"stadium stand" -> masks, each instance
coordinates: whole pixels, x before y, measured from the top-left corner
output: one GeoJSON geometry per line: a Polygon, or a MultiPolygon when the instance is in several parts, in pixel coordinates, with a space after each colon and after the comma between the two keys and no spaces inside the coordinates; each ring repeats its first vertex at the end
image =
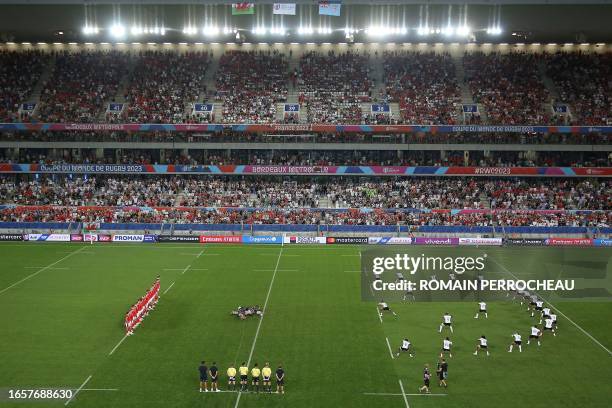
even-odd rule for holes
{"type": "Polygon", "coordinates": [[[131,123],[181,123],[189,121],[186,112],[188,103],[196,102],[203,84],[203,79],[210,61],[210,54],[197,52],[184,54],[153,52],[146,52],[139,57],[130,80],[130,84],[124,98],[128,103],[126,118],[131,123]]]}
{"type": "Polygon", "coordinates": [[[369,56],[349,52],[343,53],[335,53],[331,51],[325,55],[315,52],[306,53],[300,60],[300,71],[298,80],[299,102],[307,107],[307,123],[341,123],[354,124],[362,122],[362,114],[361,103],[371,101],[371,83],[368,65],[369,56]]]}
{"type": "Polygon", "coordinates": [[[401,119],[405,123],[432,124],[458,124],[459,103],[460,99],[458,86],[455,74],[455,67],[451,57],[448,53],[437,54],[433,52],[426,53],[399,51],[383,53],[384,65],[384,73],[386,92],[391,101],[399,102],[401,119]]]}
{"type": "Polygon", "coordinates": [[[277,52],[252,52],[232,51],[221,56],[216,77],[216,99],[223,102],[223,120],[227,123],[264,123],[275,122],[277,102],[286,101],[287,97],[288,64],[285,56],[277,52]]]}
{"type": "Polygon", "coordinates": [[[113,97],[118,91],[120,80],[127,72],[128,55],[119,51],[99,52],[88,51],[75,53],[61,52],[56,55],[54,69],[50,79],[46,82],[42,93],[37,115],[39,120],[45,122],[93,122],[97,120],[104,108],[104,102],[113,97]]]}
{"type": "Polygon", "coordinates": [[[40,77],[44,68],[49,62],[50,57],[49,54],[37,51],[14,52],[4,51],[0,51],[0,121],[9,122],[30,121],[27,115],[19,115],[19,104],[27,101],[40,77]]]}

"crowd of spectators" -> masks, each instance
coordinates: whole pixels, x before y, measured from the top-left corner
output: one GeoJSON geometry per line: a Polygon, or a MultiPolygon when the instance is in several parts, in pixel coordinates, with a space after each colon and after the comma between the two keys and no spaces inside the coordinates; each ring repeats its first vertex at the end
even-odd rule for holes
{"type": "Polygon", "coordinates": [[[49,62],[50,58],[49,54],[36,51],[26,51],[22,52],[8,51],[0,51],[0,122],[13,122],[28,121],[29,117],[25,114],[19,115],[19,104],[27,102],[27,98],[30,97],[34,87],[40,79],[42,73],[45,67],[49,62]]]}
{"type": "Polygon", "coordinates": [[[181,123],[191,121],[188,105],[197,102],[200,94],[205,93],[204,78],[212,56],[206,52],[173,53],[155,52],[146,52],[139,55],[126,92],[125,99],[128,104],[125,116],[130,123],[181,123]]]}
{"type": "Polygon", "coordinates": [[[458,83],[456,77],[456,68],[449,53],[426,53],[403,51],[392,51],[383,53],[384,75],[386,93],[391,100],[399,103],[401,119],[405,123],[411,123],[431,125],[436,124],[459,124],[460,95],[458,83]]]}
{"type": "Polygon", "coordinates": [[[527,124],[534,125],[549,124],[552,114],[545,109],[544,104],[550,101],[550,95],[543,82],[539,68],[539,64],[543,59],[542,54],[526,53],[492,53],[472,52],[464,54],[463,61],[466,80],[472,93],[474,101],[484,105],[489,123],[496,124],[514,125],[527,124]]]}
{"type": "Polygon", "coordinates": [[[560,103],[569,104],[573,123],[584,125],[607,125],[612,123],[612,54],[608,53],[599,54],[593,53],[573,52],[575,53],[557,53],[546,56],[546,73],[553,80],[560,95],[560,103]]]}
{"type": "Polygon", "coordinates": [[[207,177],[203,178],[150,176],[145,178],[110,176],[87,177],[53,177],[23,180],[12,177],[0,177],[0,204],[38,205],[95,206],[177,206],[192,207],[287,208],[298,209],[322,207],[327,208],[413,209],[429,210],[442,209],[481,209],[488,208],[508,210],[612,210],[612,187],[605,179],[552,179],[444,178],[376,179],[369,181],[354,179],[329,180],[293,179],[282,181],[271,178],[248,178],[240,179],[207,177]]]}
{"type": "Polygon", "coordinates": [[[357,124],[362,123],[363,116],[361,103],[371,101],[371,92],[372,82],[370,77],[369,56],[351,52],[337,53],[330,51],[326,54],[312,51],[303,55],[300,60],[300,71],[297,81],[300,104],[307,108],[307,123],[357,124]]]}
{"type": "Polygon", "coordinates": [[[270,123],[276,121],[276,104],[287,100],[288,65],[285,55],[276,51],[270,52],[258,52],[230,51],[220,56],[219,67],[216,74],[216,99],[223,103],[223,122],[228,123],[270,123]]]}
{"type": "Polygon", "coordinates": [[[91,122],[98,121],[99,116],[105,109],[104,103],[115,96],[118,90],[121,79],[127,74],[129,55],[118,51],[90,51],[77,53],[61,52],[56,54],[54,67],[50,78],[44,85],[37,112],[37,116],[40,121],[56,123],[69,122],[91,122]]]}

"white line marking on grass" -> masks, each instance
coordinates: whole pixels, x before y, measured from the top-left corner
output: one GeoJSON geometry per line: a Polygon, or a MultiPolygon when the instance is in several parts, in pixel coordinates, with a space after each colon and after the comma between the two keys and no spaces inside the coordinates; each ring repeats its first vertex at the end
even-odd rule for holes
{"type": "Polygon", "coordinates": [[[382,322],[383,324],[383,322],[380,310],[379,310],[377,306],[377,314],[381,324],[382,322]]]}
{"type": "MultiPolygon", "coordinates": [[[[263,320],[266,315],[266,311],[269,299],[275,278],[283,251],[283,247],[281,247],[270,283],[268,290],[262,310],[262,315],[258,323],[254,339],[252,344],[247,362],[247,367],[250,365],[256,344],[260,330],[263,320]]],[[[240,390],[234,408],[238,407],[242,393],[240,390]]]]}
{"type": "Polygon", "coordinates": [[[428,394],[418,393],[403,393],[405,394],[399,393],[363,393],[363,395],[378,396],[414,396],[435,397],[440,397],[447,396],[447,394],[442,394],[432,393],[428,394]]]}
{"type": "Polygon", "coordinates": [[[388,349],[390,353],[391,358],[393,359],[395,358],[392,351],[389,340],[388,341],[388,337],[384,338],[386,339],[386,344],[387,342],[388,349]]]}
{"type": "Polygon", "coordinates": [[[165,295],[172,287],[175,283],[176,282],[172,282],[170,286],[163,292],[163,295],[165,295]]]}
{"type": "Polygon", "coordinates": [[[119,389],[117,388],[84,388],[80,390],[83,391],[119,391],[119,389]]]}
{"type": "Polygon", "coordinates": [[[198,253],[198,257],[203,256],[219,256],[222,254],[214,253],[202,253],[200,256],[198,253]]]}
{"type": "Polygon", "coordinates": [[[189,265],[183,269],[181,273],[182,274],[183,274],[191,268],[191,265],[189,265]]]}
{"type": "Polygon", "coordinates": [[[361,254],[344,254],[340,256],[347,257],[361,257],[361,254]]]}
{"type": "MultiPolygon", "coordinates": [[[[52,270],[67,270],[70,268],[64,267],[51,267],[45,269],[52,270]]],[[[27,266],[23,268],[26,269],[41,269],[46,267],[32,266],[27,266]]]]}
{"type": "Polygon", "coordinates": [[[179,253],[179,255],[184,256],[194,256],[198,257],[201,255],[197,253],[179,253]]]}
{"type": "Polygon", "coordinates": [[[207,271],[210,269],[204,268],[191,268],[188,270],[193,271],[207,271]]]}
{"type": "MultiPolygon", "coordinates": [[[[536,294],[547,303],[562,316],[564,317],[584,334],[604,350],[612,357],[612,352],[601,343],[594,337],[584,329],[572,320],[560,310],[550,302],[539,294],[536,294]]],[[[509,270],[503,265],[498,262],[494,259],[491,260],[498,265],[508,273],[515,279],[520,280],[516,275],[509,270]]]]}
{"type": "Polygon", "coordinates": [[[342,272],[349,273],[361,273],[361,271],[357,270],[346,270],[348,271],[344,271],[342,272]]]}
{"type": "Polygon", "coordinates": [[[204,251],[204,249],[202,249],[199,254],[198,254],[196,258],[200,258],[202,255],[204,251]]]}
{"type": "Polygon", "coordinates": [[[108,355],[112,355],[116,350],[128,336],[127,332],[122,339],[118,342],[108,355]]]}
{"type": "Polygon", "coordinates": [[[29,279],[37,275],[42,272],[51,268],[61,262],[78,253],[87,247],[82,247],[75,251],[74,251],[69,254],[45,267],[44,267],[33,273],[5,288],[0,290],[0,294],[1,294],[12,288],[29,279]]]}
{"type": "Polygon", "coordinates": [[[163,269],[163,271],[181,271],[184,269],[182,268],[165,268],[167,269],[163,269]]]}
{"type": "Polygon", "coordinates": [[[401,380],[400,378],[399,382],[402,394],[405,404],[407,408],[410,408],[405,391],[401,380]]]}
{"type": "Polygon", "coordinates": [[[65,406],[67,406],[78,394],[89,381],[92,377],[92,375],[90,375],[87,378],[76,391],[71,397],[71,398],[66,401],[65,406]]]}

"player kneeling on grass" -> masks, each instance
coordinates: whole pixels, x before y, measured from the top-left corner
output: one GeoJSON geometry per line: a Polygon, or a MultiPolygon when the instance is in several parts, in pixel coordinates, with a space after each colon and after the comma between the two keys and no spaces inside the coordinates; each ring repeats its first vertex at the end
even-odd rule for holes
{"type": "Polygon", "coordinates": [[[276,378],[276,382],[277,388],[276,393],[280,393],[284,394],[284,385],[285,373],[282,367],[282,366],[279,365],[277,369],[275,374],[276,378]]]}
{"type": "Polygon", "coordinates": [[[421,392],[430,393],[429,387],[430,385],[430,378],[429,365],[427,364],[426,363],[423,372],[423,381],[424,385],[418,389],[420,393],[421,392]]]}
{"type": "Polygon", "coordinates": [[[216,362],[213,362],[212,365],[209,370],[210,375],[211,379],[211,391],[214,392],[219,392],[218,385],[218,369],[216,365],[216,362]]]}
{"type": "Polygon", "coordinates": [[[408,340],[407,338],[404,338],[400,347],[399,348],[398,353],[397,351],[396,356],[399,357],[401,352],[408,352],[410,357],[414,357],[414,355],[411,349],[411,344],[408,340]]]}
{"type": "Polygon", "coordinates": [[[269,363],[266,362],[264,368],[262,369],[263,385],[264,390],[268,392],[269,393],[271,393],[271,376],[272,372],[269,363]]]}
{"type": "Polygon", "coordinates": [[[449,337],[446,337],[443,341],[443,345],[442,350],[440,354],[440,358],[443,358],[445,354],[448,354],[451,359],[452,357],[451,348],[453,343],[450,341],[449,337]]]}
{"type": "Polygon", "coordinates": [[[228,389],[234,391],[236,387],[236,376],[237,372],[235,368],[232,363],[227,370],[228,382],[228,389]]]}
{"type": "Polygon", "coordinates": [[[480,350],[485,350],[488,357],[490,355],[488,349],[488,342],[484,334],[478,340],[477,346],[475,352],[472,354],[477,355],[480,350]]]}
{"type": "Polygon", "coordinates": [[[483,301],[481,301],[477,304],[479,305],[479,310],[474,317],[476,319],[478,319],[480,314],[484,314],[485,318],[488,318],[487,308],[487,304],[483,301]]]}
{"type": "Polygon", "coordinates": [[[240,382],[240,387],[241,391],[247,391],[248,385],[248,375],[249,371],[248,367],[244,361],[240,367],[239,366],[240,382]]]}
{"type": "Polygon", "coordinates": [[[441,333],[443,328],[447,326],[450,330],[452,334],[453,332],[452,321],[452,317],[448,312],[443,315],[443,322],[440,324],[439,331],[441,333]]]}
{"type": "Polygon", "coordinates": [[[199,391],[203,393],[203,390],[208,393],[207,383],[208,369],[206,365],[205,366],[205,361],[202,361],[200,367],[199,365],[200,381],[200,386],[199,391]]]}
{"type": "Polygon", "coordinates": [[[522,338],[520,334],[516,333],[514,333],[513,335],[512,333],[513,340],[514,341],[510,344],[508,352],[512,352],[513,348],[513,346],[517,346],[517,347],[519,350],[519,352],[522,352],[522,338]]]}
{"type": "Polygon", "coordinates": [[[397,316],[397,314],[395,312],[391,311],[389,306],[384,300],[380,300],[382,301],[378,303],[379,314],[381,318],[382,317],[384,311],[389,312],[395,316],[397,316]]]}
{"type": "Polygon", "coordinates": [[[258,394],[259,391],[259,386],[261,371],[258,367],[258,363],[255,363],[254,366],[251,371],[252,383],[252,385],[254,389],[258,394]]]}
{"type": "Polygon", "coordinates": [[[537,341],[538,346],[540,346],[541,345],[540,338],[542,334],[541,330],[536,326],[535,325],[531,327],[531,333],[527,343],[529,346],[531,339],[536,339],[537,341]]]}

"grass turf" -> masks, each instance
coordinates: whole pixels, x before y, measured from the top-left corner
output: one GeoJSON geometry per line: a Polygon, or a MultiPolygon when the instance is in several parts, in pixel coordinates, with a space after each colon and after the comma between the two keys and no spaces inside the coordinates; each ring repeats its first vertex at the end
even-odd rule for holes
{"type": "MultiPolygon", "coordinates": [[[[399,381],[407,394],[415,394],[422,381],[422,367],[427,362],[434,369],[443,336],[436,331],[445,310],[454,314],[453,358],[449,360],[449,389],[440,389],[432,378],[432,391],[446,396],[406,396],[409,407],[570,407],[578,406],[609,407],[612,399],[612,355],[563,317],[559,318],[559,335],[555,338],[544,337],[542,346],[524,346],[523,353],[506,353],[512,331],[519,329],[525,341],[533,320],[516,302],[489,303],[489,319],[474,319],[475,303],[393,303],[398,319],[386,314],[381,324],[374,303],[361,301],[358,246],[283,246],[261,246],[145,244],[106,244],[89,245],[10,243],[0,245],[0,362],[0,388],[77,388],[91,375],[90,379],[69,407],[236,407],[237,393],[198,394],[198,367],[200,360],[216,361],[221,370],[221,389],[227,389],[225,371],[229,363],[239,364],[252,354],[251,364],[269,361],[273,367],[281,363],[286,370],[286,395],[241,394],[238,407],[406,407],[399,381]],[[124,336],[122,318],[127,309],[148,287],[160,273],[163,291],[175,282],[140,328],[109,355],[124,336]],[[263,304],[269,292],[267,310],[256,337],[260,319],[237,320],[228,313],[238,305],[263,304]],[[385,338],[395,350],[406,335],[416,347],[416,357],[391,358],[385,338]],[[491,357],[471,355],[481,333],[488,337],[491,357]],[[113,389],[117,391],[92,391],[87,389],[113,389]]],[[[612,349],[612,303],[564,303],[554,305],[608,349],[612,349]]],[[[525,248],[489,248],[509,271],[523,267],[525,248]]],[[[553,248],[528,249],[540,260],[559,260],[559,251],[553,248]]],[[[586,260],[602,249],[566,249],[583,252],[586,260]]],[[[2,406],[25,407],[35,402],[4,402],[2,406]]],[[[64,406],[65,400],[45,403],[45,407],[64,406]]]]}

